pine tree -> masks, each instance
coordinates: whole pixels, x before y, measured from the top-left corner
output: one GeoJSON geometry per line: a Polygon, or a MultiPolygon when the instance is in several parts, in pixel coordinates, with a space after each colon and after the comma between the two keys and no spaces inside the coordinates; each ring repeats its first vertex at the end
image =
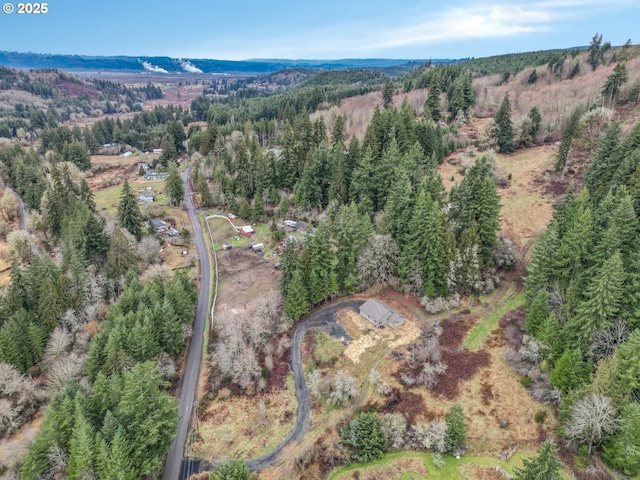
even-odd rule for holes
{"type": "Polygon", "coordinates": [[[514,141],[513,126],[511,118],[511,104],[509,98],[509,94],[507,93],[504,98],[498,111],[494,119],[497,131],[497,140],[498,148],[501,153],[511,153],[514,149],[514,141]]]}
{"type": "Polygon", "coordinates": [[[382,90],[383,108],[387,109],[393,106],[393,95],[395,89],[391,81],[387,81],[384,85],[382,90]]]}
{"type": "Polygon", "coordinates": [[[598,150],[584,176],[584,183],[589,192],[592,199],[597,202],[605,197],[610,187],[610,183],[614,174],[624,157],[621,146],[621,140],[622,132],[619,123],[613,123],[607,127],[604,134],[599,141],[598,150]]]}
{"type": "Polygon", "coordinates": [[[462,407],[456,404],[449,411],[446,416],[446,423],[445,446],[447,453],[454,453],[458,450],[464,448],[466,442],[467,428],[462,407]]]}
{"type": "Polygon", "coordinates": [[[75,422],[71,438],[69,456],[67,468],[68,478],[71,480],[83,478],[94,473],[94,447],[95,433],[90,423],[85,417],[79,404],[76,405],[75,422]]]}
{"type": "Polygon", "coordinates": [[[120,197],[118,208],[118,220],[120,224],[120,227],[125,228],[139,240],[142,235],[142,221],[143,217],[138,204],[137,199],[129,184],[127,179],[125,179],[120,197]]]}
{"type": "Polygon", "coordinates": [[[474,221],[478,224],[480,239],[480,254],[482,265],[491,264],[493,255],[493,249],[497,243],[497,233],[500,227],[499,220],[500,200],[490,166],[484,156],[470,168],[461,183],[452,196],[452,207],[449,213],[455,222],[455,231],[458,235],[464,230],[470,227],[474,221]]]}
{"type": "Polygon", "coordinates": [[[565,394],[572,390],[576,389],[583,385],[588,380],[588,372],[583,361],[583,357],[580,348],[570,348],[565,350],[556,362],[550,376],[552,384],[557,387],[565,394]]]}
{"type": "Polygon", "coordinates": [[[172,205],[177,206],[184,200],[185,193],[182,180],[179,169],[176,163],[172,161],[169,164],[167,177],[165,181],[165,187],[167,195],[172,205]]]}
{"type": "Polygon", "coordinates": [[[239,460],[231,463],[221,465],[218,469],[211,472],[208,480],[247,480],[249,477],[249,471],[244,462],[239,460]]]}
{"type": "Polygon", "coordinates": [[[107,261],[105,267],[105,272],[108,278],[115,280],[119,279],[126,273],[128,269],[135,265],[135,254],[129,243],[127,238],[122,231],[118,228],[114,233],[111,240],[111,244],[107,256],[107,261]]]}
{"type": "Polygon", "coordinates": [[[406,282],[408,273],[412,265],[419,265],[424,288],[424,294],[428,297],[447,294],[447,287],[445,275],[448,267],[445,263],[446,233],[443,217],[438,206],[426,191],[426,186],[423,182],[413,211],[400,263],[400,270],[406,282]]]}
{"type": "Polygon", "coordinates": [[[538,293],[529,307],[525,321],[525,327],[527,332],[538,339],[538,334],[543,326],[546,319],[549,315],[548,302],[548,295],[546,289],[540,289],[538,293]]]}
{"type": "Polygon", "coordinates": [[[584,292],[585,300],[577,306],[575,320],[570,321],[572,325],[577,324],[573,334],[577,341],[584,342],[580,345],[588,345],[591,341],[594,332],[608,327],[612,324],[619,312],[623,294],[626,275],[623,267],[621,255],[618,251],[608,259],[591,279],[584,292]]]}
{"type": "Polygon", "coordinates": [[[162,465],[162,459],[168,451],[179,420],[176,410],[177,401],[160,388],[166,386],[160,377],[155,362],[138,363],[128,372],[124,373],[122,395],[121,399],[114,413],[116,420],[123,429],[123,439],[131,448],[129,460],[131,461],[132,471],[138,479],[156,470],[162,465]]]}
{"type": "Polygon", "coordinates": [[[309,310],[308,292],[303,282],[300,270],[298,268],[293,275],[291,282],[287,285],[287,289],[285,299],[285,314],[295,322],[305,315],[309,310]]]}
{"type": "Polygon", "coordinates": [[[425,117],[429,117],[436,122],[440,122],[440,96],[442,88],[440,75],[437,69],[432,73],[428,91],[428,97],[425,103],[424,109],[425,113],[425,117]]]}
{"type": "Polygon", "coordinates": [[[104,219],[93,214],[90,214],[83,229],[84,254],[87,259],[94,262],[99,263],[103,260],[109,248],[109,239],[104,230],[104,219]]]}
{"type": "Polygon", "coordinates": [[[333,144],[339,146],[344,150],[344,143],[345,139],[344,134],[344,118],[340,115],[338,115],[335,120],[335,121],[332,133],[331,138],[333,144]]]}
{"type": "Polygon", "coordinates": [[[523,460],[523,468],[515,468],[515,480],[561,480],[564,478],[561,473],[562,465],[557,456],[557,450],[552,440],[547,439],[542,445],[538,455],[532,458],[523,460]]]}
{"type": "Polygon", "coordinates": [[[573,140],[578,133],[579,127],[579,123],[582,113],[579,108],[574,110],[569,119],[562,132],[562,139],[556,157],[556,161],[554,165],[555,171],[562,171],[564,175],[564,169],[566,164],[573,140]]]}

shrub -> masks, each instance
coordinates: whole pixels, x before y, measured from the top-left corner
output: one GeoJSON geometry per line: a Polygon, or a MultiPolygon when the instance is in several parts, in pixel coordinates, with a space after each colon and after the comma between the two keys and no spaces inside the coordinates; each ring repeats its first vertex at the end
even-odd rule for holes
{"type": "Polygon", "coordinates": [[[541,424],[545,421],[546,415],[546,413],[542,411],[537,411],[534,417],[535,422],[539,424],[541,424]]]}
{"type": "Polygon", "coordinates": [[[520,383],[526,388],[528,388],[530,385],[531,387],[532,380],[530,377],[521,377],[520,379],[520,383]]]}

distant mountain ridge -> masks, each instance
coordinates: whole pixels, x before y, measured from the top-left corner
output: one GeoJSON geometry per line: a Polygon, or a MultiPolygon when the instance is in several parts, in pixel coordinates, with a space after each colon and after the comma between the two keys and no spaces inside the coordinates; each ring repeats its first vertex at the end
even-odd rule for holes
{"type": "MultiPolygon", "coordinates": [[[[361,68],[386,68],[402,66],[416,67],[429,61],[422,59],[353,59],[321,60],[255,59],[239,61],[207,59],[185,59],[160,56],[154,57],[142,56],[138,57],[128,56],[96,56],[26,53],[0,51],[0,66],[36,69],[49,68],[63,70],[112,70],[136,72],[173,73],[212,74],[219,73],[269,74],[283,69],[294,68],[309,68],[331,70],[361,68]]],[[[432,64],[455,63],[459,60],[447,59],[431,60],[432,64]]]]}

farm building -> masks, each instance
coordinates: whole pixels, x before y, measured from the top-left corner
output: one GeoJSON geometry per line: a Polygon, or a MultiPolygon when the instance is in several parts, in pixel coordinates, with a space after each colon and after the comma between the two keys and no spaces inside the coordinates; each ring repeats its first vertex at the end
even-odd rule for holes
{"type": "Polygon", "coordinates": [[[360,314],[372,323],[375,327],[381,327],[384,325],[388,325],[392,327],[397,327],[404,324],[405,320],[404,316],[402,315],[394,309],[378,299],[373,298],[366,301],[360,308],[360,314]]]}
{"type": "Polygon", "coordinates": [[[255,233],[254,229],[251,226],[247,225],[248,226],[244,226],[240,227],[239,232],[240,233],[245,236],[249,237],[254,233],[255,233]]]}

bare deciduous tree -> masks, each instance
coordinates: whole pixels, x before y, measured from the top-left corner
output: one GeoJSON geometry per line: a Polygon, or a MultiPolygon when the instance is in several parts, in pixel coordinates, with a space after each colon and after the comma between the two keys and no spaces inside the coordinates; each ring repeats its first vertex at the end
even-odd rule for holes
{"type": "Polygon", "coordinates": [[[441,420],[437,420],[426,423],[420,423],[412,425],[409,435],[409,442],[406,444],[411,448],[426,450],[430,449],[438,453],[444,453],[446,450],[446,433],[447,427],[445,422],[441,420]]]}
{"type": "Polygon", "coordinates": [[[439,335],[431,335],[430,337],[421,339],[418,343],[414,344],[409,347],[410,352],[408,360],[408,365],[413,374],[404,373],[402,380],[411,385],[418,384],[430,389],[436,385],[438,377],[446,372],[447,365],[441,360],[442,356],[439,345],[439,335]]]}
{"type": "Polygon", "coordinates": [[[144,262],[145,266],[158,263],[160,258],[160,245],[158,239],[151,235],[144,235],[136,246],[136,255],[138,259],[144,262]]]}
{"type": "Polygon", "coordinates": [[[322,398],[323,394],[324,386],[325,382],[320,371],[315,368],[307,377],[307,384],[310,395],[314,398],[318,400],[322,398]]]}
{"type": "Polygon", "coordinates": [[[0,437],[9,436],[20,427],[20,419],[18,413],[8,399],[0,399],[0,437]]]}
{"type": "Polygon", "coordinates": [[[379,394],[383,395],[387,395],[391,393],[392,389],[390,385],[383,380],[379,372],[374,368],[370,370],[369,379],[369,383],[376,386],[379,394]]]}
{"type": "Polygon", "coordinates": [[[593,393],[576,402],[571,409],[570,418],[565,427],[565,435],[570,439],[580,443],[588,443],[590,456],[593,446],[599,444],[604,435],[613,433],[619,429],[621,421],[614,406],[609,398],[597,393],[593,393]]]}
{"type": "Polygon", "coordinates": [[[44,365],[53,365],[54,363],[67,355],[71,344],[71,335],[62,327],[58,326],[52,333],[47,344],[43,360],[44,365]]]}
{"type": "Polygon", "coordinates": [[[629,335],[629,330],[625,321],[621,319],[618,319],[613,326],[603,330],[597,330],[594,335],[591,348],[595,362],[602,358],[610,356],[618,346],[626,341],[629,335]]]}
{"type": "Polygon", "coordinates": [[[382,415],[382,422],[381,429],[387,441],[387,443],[391,448],[398,449],[402,449],[405,444],[405,436],[407,427],[407,423],[405,418],[402,414],[396,413],[382,415]]]}
{"type": "Polygon", "coordinates": [[[21,391],[26,381],[26,377],[19,373],[11,364],[5,363],[0,363],[0,397],[12,397],[21,391]]]}
{"type": "Polygon", "coordinates": [[[339,370],[333,380],[331,387],[331,392],[328,400],[330,404],[339,405],[351,400],[358,396],[359,392],[359,387],[357,378],[350,376],[345,370],[339,370]]]}
{"type": "Polygon", "coordinates": [[[364,248],[357,262],[358,275],[361,287],[365,289],[375,285],[397,285],[398,281],[396,275],[399,256],[399,249],[397,244],[391,235],[382,235],[374,234],[364,248]]]}
{"type": "Polygon", "coordinates": [[[21,230],[14,230],[7,235],[7,243],[9,244],[9,248],[4,253],[5,258],[10,262],[14,260],[18,261],[19,263],[26,264],[30,263],[33,257],[32,246],[33,236],[21,230]]]}
{"type": "Polygon", "coordinates": [[[4,218],[10,222],[14,221],[18,217],[19,211],[19,206],[18,199],[14,193],[10,189],[5,189],[3,194],[0,200],[0,211],[2,211],[4,218]]]}
{"type": "Polygon", "coordinates": [[[168,266],[164,265],[155,264],[151,264],[144,272],[141,278],[142,282],[146,282],[152,279],[158,277],[162,282],[167,282],[173,277],[173,272],[168,266]]]}
{"type": "Polygon", "coordinates": [[[81,357],[74,353],[68,355],[57,360],[50,365],[48,369],[47,383],[49,392],[52,396],[62,391],[65,387],[68,381],[74,379],[78,379],[82,376],[84,365],[84,358],[81,357]]]}

